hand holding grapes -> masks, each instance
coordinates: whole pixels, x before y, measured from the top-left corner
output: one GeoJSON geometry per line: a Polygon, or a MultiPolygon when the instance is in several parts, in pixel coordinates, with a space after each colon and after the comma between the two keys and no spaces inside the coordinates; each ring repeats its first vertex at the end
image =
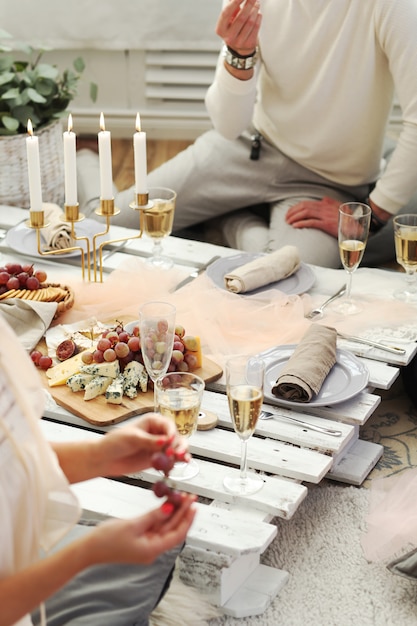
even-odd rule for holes
{"type": "Polygon", "coordinates": [[[116,562],[149,564],[153,562],[159,555],[184,542],[197,510],[192,506],[196,499],[194,495],[182,494],[181,502],[177,507],[167,508],[165,504],[138,518],[125,520],[117,519],[108,520],[97,526],[94,531],[81,540],[86,543],[83,553],[88,561],[87,565],[116,562]]]}
{"type": "Polygon", "coordinates": [[[97,462],[101,464],[100,475],[115,476],[147,469],[153,465],[153,456],[159,453],[163,454],[168,448],[174,452],[175,456],[186,461],[190,458],[187,448],[187,441],[178,435],[174,422],[154,413],[150,413],[139,418],[130,424],[112,430],[97,442],[99,450],[96,456],[97,462]]]}

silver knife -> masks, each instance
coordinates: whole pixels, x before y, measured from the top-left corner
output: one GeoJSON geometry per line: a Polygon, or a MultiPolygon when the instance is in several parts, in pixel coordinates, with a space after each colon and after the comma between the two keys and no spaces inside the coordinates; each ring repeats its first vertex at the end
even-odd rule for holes
{"type": "Polygon", "coordinates": [[[348,335],[343,334],[338,332],[337,335],[341,338],[346,340],[364,344],[395,354],[405,354],[406,350],[402,348],[395,346],[391,345],[387,345],[377,342],[360,337],[348,335]]]}
{"type": "Polygon", "coordinates": [[[201,274],[213,263],[221,257],[218,255],[211,258],[208,262],[204,264],[199,268],[195,270],[188,276],[182,280],[175,286],[169,290],[171,294],[172,293],[178,290],[196,278],[201,274]]]}

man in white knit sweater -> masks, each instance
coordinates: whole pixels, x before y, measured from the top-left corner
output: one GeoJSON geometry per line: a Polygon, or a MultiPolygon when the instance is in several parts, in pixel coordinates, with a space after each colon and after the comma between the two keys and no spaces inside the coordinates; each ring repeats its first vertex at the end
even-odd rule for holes
{"type": "MultiPolygon", "coordinates": [[[[181,229],[214,218],[221,227],[229,245],[248,251],[274,250],[288,244],[297,245],[303,261],[331,267],[340,267],[337,239],[338,208],[341,202],[353,200],[367,201],[372,209],[372,234],[368,244],[372,264],[384,259],[387,253],[378,242],[386,231],[385,242],[393,251],[392,227],[383,226],[397,212],[416,210],[413,197],[417,190],[417,0],[245,0],[225,0],[215,30],[225,45],[220,57],[214,81],[207,92],[206,103],[214,129],[204,134],[189,148],[150,174],[148,185],[174,187],[178,195],[174,228],[181,229]],[[386,129],[395,90],[403,115],[402,131],[388,164],[384,158],[386,129]]],[[[117,222],[136,227],[137,219],[133,211],[123,210],[117,222]]],[[[133,190],[127,190],[117,195],[117,204],[121,209],[133,200],[133,190]]]]}

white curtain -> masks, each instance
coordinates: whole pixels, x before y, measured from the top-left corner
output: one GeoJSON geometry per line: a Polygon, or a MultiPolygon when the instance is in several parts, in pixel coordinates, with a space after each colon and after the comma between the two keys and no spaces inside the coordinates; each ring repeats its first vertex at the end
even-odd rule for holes
{"type": "Polygon", "coordinates": [[[223,0],[73,0],[67,3],[54,0],[16,0],[12,2],[1,1],[1,28],[10,33],[17,40],[32,44],[46,46],[55,49],[103,49],[108,50],[177,48],[184,49],[195,49],[197,43],[200,48],[214,49],[219,40],[214,31],[223,0]]]}

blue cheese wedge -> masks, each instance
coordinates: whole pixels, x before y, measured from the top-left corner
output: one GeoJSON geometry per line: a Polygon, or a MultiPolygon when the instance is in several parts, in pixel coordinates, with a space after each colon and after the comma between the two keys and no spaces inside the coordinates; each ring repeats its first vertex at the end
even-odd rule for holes
{"type": "Polygon", "coordinates": [[[114,379],[113,377],[105,376],[97,375],[99,376],[94,376],[92,380],[85,386],[84,400],[90,400],[100,395],[103,395],[114,379]]]}
{"type": "Polygon", "coordinates": [[[148,377],[145,367],[140,363],[136,361],[132,361],[126,365],[123,373],[124,381],[123,386],[124,394],[130,398],[135,398],[138,392],[137,388],[140,384],[141,391],[146,393],[148,377]]]}
{"type": "Polygon", "coordinates": [[[107,402],[113,404],[121,404],[123,397],[123,389],[124,379],[123,375],[119,375],[117,378],[113,379],[112,383],[108,386],[105,392],[105,397],[107,402]]]}
{"type": "Polygon", "coordinates": [[[88,365],[84,365],[80,367],[80,373],[92,374],[96,376],[101,376],[115,378],[120,374],[120,367],[118,359],[112,362],[94,363],[88,365]]]}
{"type": "Polygon", "coordinates": [[[85,390],[87,384],[94,378],[93,374],[76,373],[71,376],[67,379],[66,384],[73,392],[77,392],[85,390]]]}

